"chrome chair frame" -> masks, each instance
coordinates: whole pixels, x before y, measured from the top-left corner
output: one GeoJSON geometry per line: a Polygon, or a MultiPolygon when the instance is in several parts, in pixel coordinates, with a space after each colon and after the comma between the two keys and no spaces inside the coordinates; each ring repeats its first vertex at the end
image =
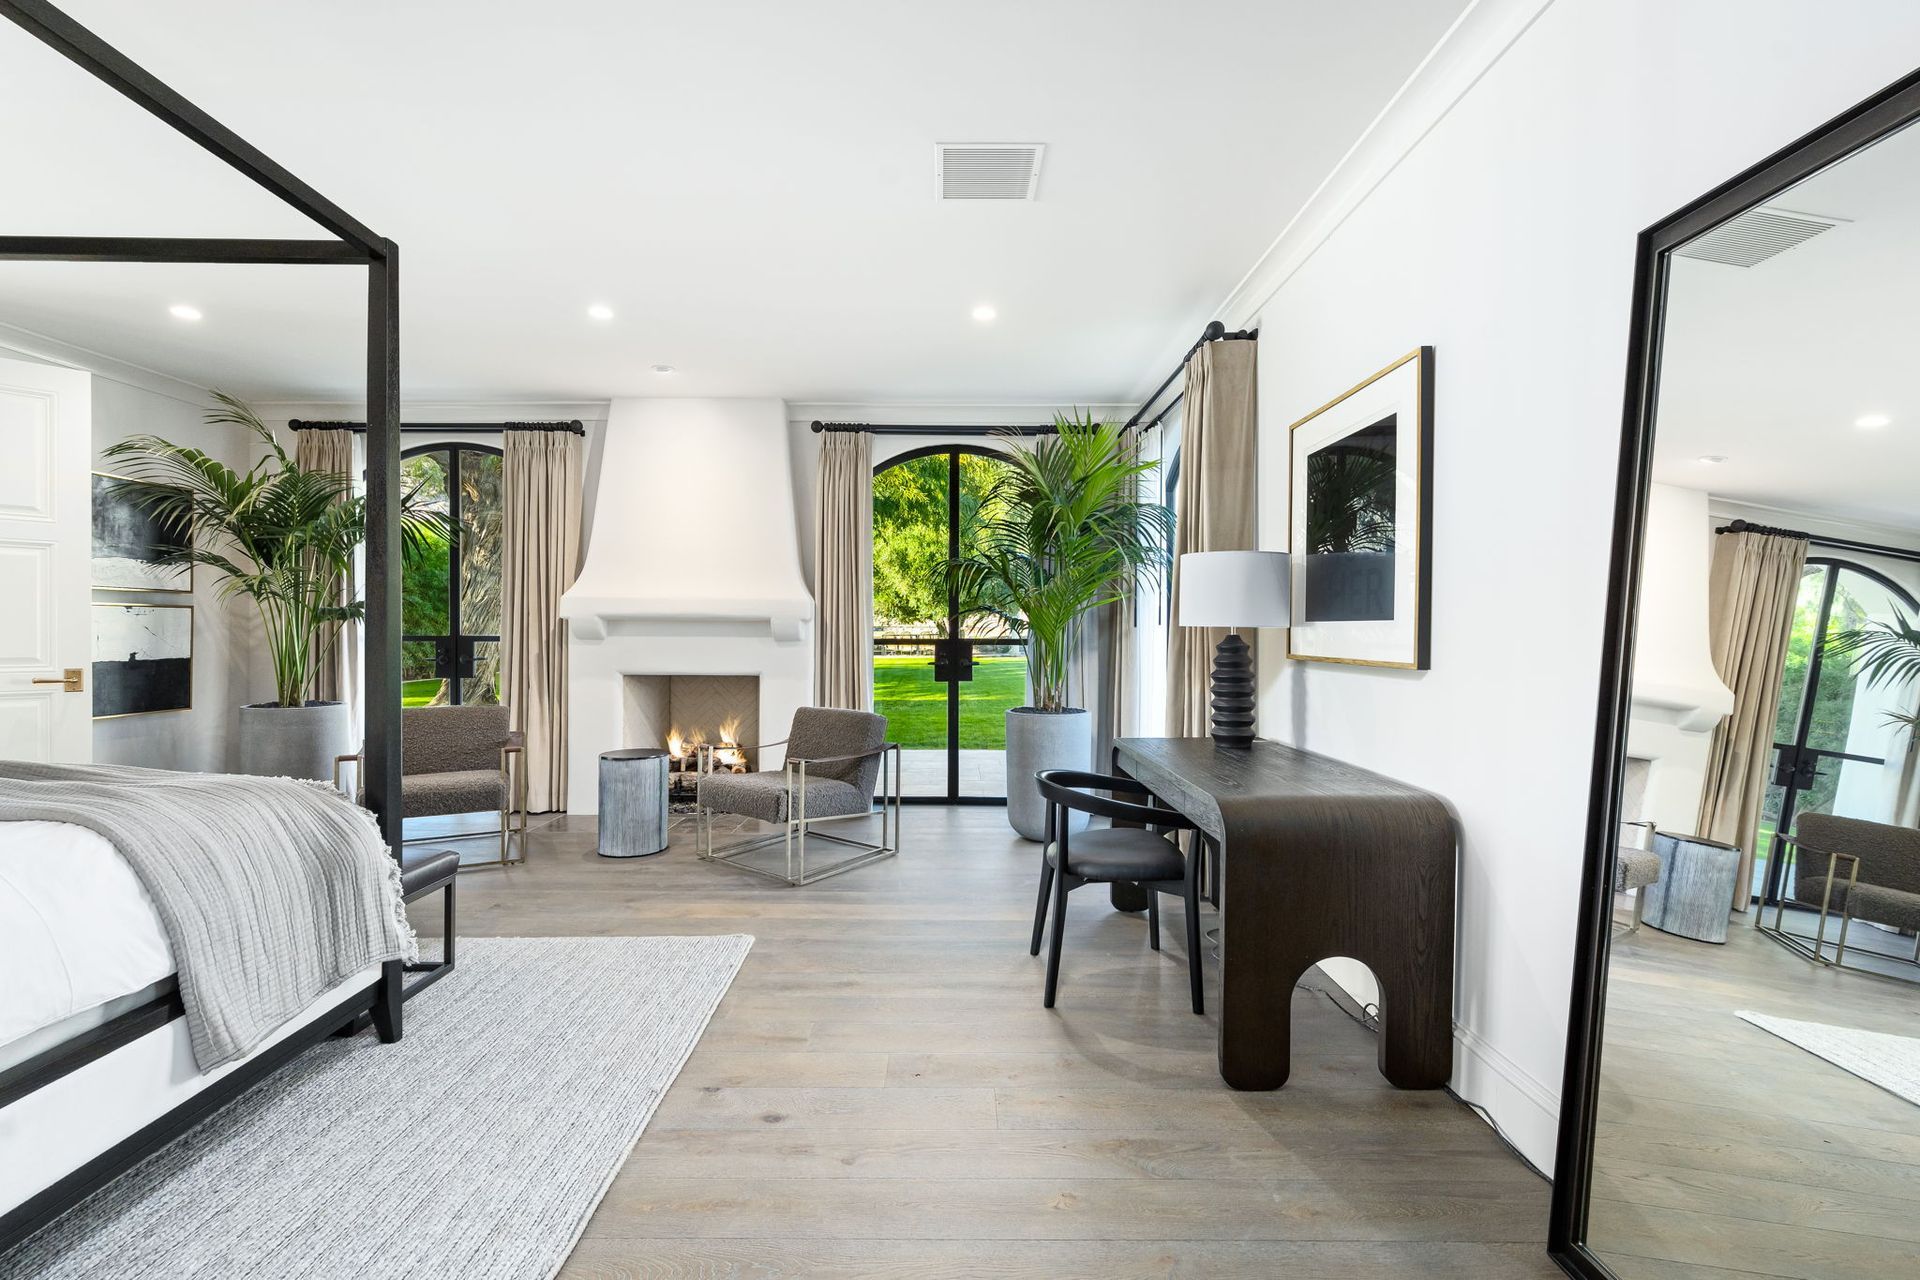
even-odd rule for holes
{"type": "MultiPolygon", "coordinates": [[[[499,849],[496,860],[491,862],[461,863],[461,871],[520,865],[525,862],[528,825],[527,796],[528,782],[523,745],[508,744],[500,749],[500,771],[508,779],[508,802],[500,808],[499,849]],[[518,851],[515,856],[509,857],[510,846],[518,851]],[[511,821],[517,813],[517,826],[511,821]]],[[[335,756],[333,768],[333,786],[351,798],[355,793],[346,790],[342,776],[343,766],[350,763],[358,767],[364,759],[360,753],[335,756]]],[[[402,839],[402,845],[457,841],[490,834],[485,829],[468,834],[454,834],[402,839]]]]}
{"type": "MultiPolygon", "coordinates": [[[[714,849],[712,812],[703,802],[697,805],[699,857],[704,861],[723,863],[796,887],[814,883],[895,856],[900,848],[901,794],[901,745],[889,742],[870,751],[837,757],[786,759],[783,782],[788,797],[787,818],[780,831],[714,849]],[[861,813],[808,818],[805,805],[808,766],[852,763],[877,756],[881,759],[880,800],[881,834],[877,845],[812,830],[820,824],[873,817],[873,807],[861,813]],[[858,852],[823,869],[810,871],[806,863],[809,837],[851,848],[858,852]],[[785,844],[785,875],[740,859],[783,840],[785,844]]],[[[697,771],[703,776],[711,774],[713,745],[700,744],[697,771]]],[[[787,739],[739,749],[757,752],[787,744],[787,739]]]]}

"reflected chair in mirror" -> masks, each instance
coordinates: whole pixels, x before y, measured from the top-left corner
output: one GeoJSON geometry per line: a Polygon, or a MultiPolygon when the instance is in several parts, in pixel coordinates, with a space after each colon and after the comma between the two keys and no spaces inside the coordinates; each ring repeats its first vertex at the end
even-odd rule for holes
{"type": "Polygon", "coordinates": [[[1642,924],[1646,889],[1659,880],[1661,867],[1659,856],[1647,845],[1656,833],[1656,824],[1646,821],[1633,821],[1620,823],[1623,830],[1621,840],[1616,844],[1615,893],[1633,892],[1634,898],[1630,925],[1615,936],[1622,937],[1638,932],[1642,924]],[[1625,833],[1629,827],[1640,834],[1631,838],[1625,833]],[[1637,843],[1628,845],[1628,838],[1636,839],[1637,843]]]}
{"type": "Polygon", "coordinates": [[[1043,1005],[1051,1009],[1055,1004],[1068,894],[1086,883],[1133,882],[1148,893],[1149,947],[1160,950],[1159,895],[1177,894],[1184,902],[1186,946],[1193,1013],[1204,1013],[1199,917],[1201,851],[1211,845],[1192,823],[1175,811],[1160,806],[1149,790],[1132,779],[1071,770],[1047,770],[1034,775],[1047,808],[1039,890],[1030,953],[1038,956],[1051,902],[1051,921],[1043,1005]],[[1140,825],[1072,832],[1069,811],[1140,825]],[[1178,832],[1194,832],[1196,855],[1185,857],[1174,839],[1178,832]],[[1124,795],[1146,797],[1147,804],[1119,798],[1124,795]],[[1092,793],[1108,792],[1110,799],[1092,793]]]}
{"type": "Polygon", "coordinates": [[[699,858],[723,862],[799,887],[891,857],[898,851],[900,819],[900,746],[887,741],[887,718],[871,712],[826,708],[801,708],[795,712],[787,739],[743,749],[754,752],[785,746],[782,768],[748,773],[715,770],[713,750],[704,746],[699,757],[698,802],[699,858]],[[724,814],[776,825],[782,830],[714,849],[714,818],[724,814]],[[815,830],[820,824],[873,817],[877,783],[879,788],[881,830],[878,843],[863,842],[815,830]],[[853,855],[822,867],[808,864],[809,841],[825,841],[854,850],[853,855]],[[744,859],[784,840],[784,868],[767,869],[744,859]]]}
{"type": "MultiPolygon", "coordinates": [[[[1786,852],[1778,883],[1780,890],[1771,927],[1756,922],[1760,930],[1811,960],[1885,977],[1895,976],[1845,961],[1849,931],[1856,920],[1900,931],[1920,931],[1920,830],[1828,814],[1807,813],[1797,817],[1794,836],[1780,838],[1786,852]],[[1795,905],[1819,912],[1812,940],[1788,930],[1784,916],[1790,898],[1795,905]],[[1834,915],[1839,915],[1835,950],[1830,961],[1823,952],[1834,915]]],[[[1875,955],[1906,965],[1920,965],[1920,941],[1911,955],[1875,955]]]]}
{"type": "MultiPolygon", "coordinates": [[[[474,704],[406,708],[402,713],[402,813],[406,819],[485,813],[498,815],[499,852],[494,862],[462,863],[462,869],[504,866],[524,861],[527,817],[523,734],[510,729],[508,707],[474,704]]],[[[455,841],[494,833],[490,827],[482,831],[407,838],[406,844],[455,841]]],[[[358,754],[335,758],[334,785],[343,791],[342,768],[363,758],[358,754]]]]}

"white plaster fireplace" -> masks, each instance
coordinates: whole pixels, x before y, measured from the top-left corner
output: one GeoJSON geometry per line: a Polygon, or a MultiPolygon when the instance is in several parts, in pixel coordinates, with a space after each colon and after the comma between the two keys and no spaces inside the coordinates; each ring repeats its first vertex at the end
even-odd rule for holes
{"type": "Polygon", "coordinates": [[[758,740],[783,738],[795,711],[811,701],[813,602],[802,577],[795,523],[785,404],[772,399],[626,399],[611,402],[587,558],[560,611],[569,623],[569,812],[596,814],[598,755],[653,734],[656,726],[625,723],[650,713],[631,696],[628,676],[756,676],[758,740]]]}

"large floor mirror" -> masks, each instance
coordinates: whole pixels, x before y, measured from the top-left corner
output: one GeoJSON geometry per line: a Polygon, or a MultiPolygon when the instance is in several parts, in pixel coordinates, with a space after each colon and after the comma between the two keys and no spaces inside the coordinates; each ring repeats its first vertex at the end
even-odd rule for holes
{"type": "Polygon", "coordinates": [[[1871,1278],[1920,1275],[1920,671],[1920,123],[1920,78],[1915,76],[1763,163],[1642,235],[1609,626],[1551,1245],[1564,1269],[1579,1276],[1871,1278]]]}

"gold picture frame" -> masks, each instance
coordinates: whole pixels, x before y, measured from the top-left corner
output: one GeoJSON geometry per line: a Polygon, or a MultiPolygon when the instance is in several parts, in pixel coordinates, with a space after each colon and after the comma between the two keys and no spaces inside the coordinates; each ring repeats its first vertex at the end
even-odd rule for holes
{"type": "Polygon", "coordinates": [[[93,715],[95,721],[191,711],[193,706],[194,651],[196,624],[194,605],[186,603],[134,602],[93,602],[92,657],[89,673],[93,715]],[[102,610],[114,611],[124,619],[136,614],[185,611],[185,657],[165,657],[136,660],[131,651],[125,660],[101,659],[99,647],[109,639],[102,632],[102,610]],[[124,690],[128,680],[136,675],[150,677],[155,674],[167,676],[170,684],[178,686],[183,675],[184,701],[181,705],[142,706],[135,709],[99,711],[104,697],[109,707],[126,705],[131,695],[124,690]],[[170,668],[162,672],[115,672],[114,667],[133,665],[137,661],[174,663],[185,662],[184,670],[170,668]]]}
{"type": "Polygon", "coordinates": [[[118,594],[146,594],[191,595],[194,587],[194,568],[190,563],[184,567],[184,585],[130,585],[125,583],[100,581],[100,565],[112,558],[100,556],[100,529],[102,500],[100,481],[129,482],[135,478],[102,471],[92,471],[90,483],[90,520],[89,577],[92,590],[118,594]]]}
{"type": "Polygon", "coordinates": [[[1424,671],[1431,668],[1431,648],[1434,347],[1424,345],[1405,354],[1290,425],[1288,432],[1288,507],[1292,616],[1287,635],[1287,656],[1294,660],[1424,671]],[[1315,485],[1332,488],[1342,476],[1367,486],[1377,498],[1332,504],[1315,485]],[[1351,521],[1364,512],[1365,537],[1315,522],[1331,507],[1351,521]],[[1332,464],[1365,458],[1372,472],[1332,464]]]}

